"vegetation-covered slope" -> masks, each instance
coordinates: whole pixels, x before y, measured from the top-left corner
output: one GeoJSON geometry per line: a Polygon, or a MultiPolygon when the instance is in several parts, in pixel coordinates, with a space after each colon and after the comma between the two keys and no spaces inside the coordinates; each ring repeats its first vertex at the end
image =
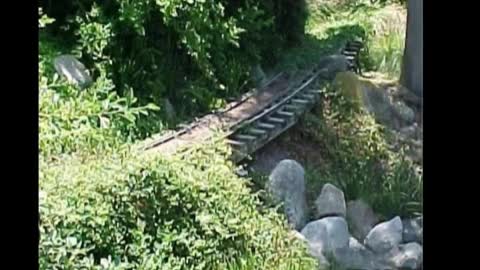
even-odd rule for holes
{"type": "MultiPolygon", "coordinates": [[[[251,89],[251,68],[260,63],[264,67],[291,71],[306,68],[322,55],[336,50],[341,43],[354,36],[366,37],[369,50],[363,59],[367,68],[398,77],[403,46],[403,28],[378,28],[377,15],[387,11],[383,6],[330,4],[337,1],[245,0],[234,1],[192,0],[154,0],[65,1],[41,1],[39,72],[40,178],[40,269],[316,269],[314,261],[306,254],[302,244],[290,236],[283,217],[263,204],[249,188],[249,182],[233,173],[233,166],[224,160],[225,147],[209,144],[193,152],[191,157],[185,160],[156,158],[146,159],[129,151],[132,143],[225,104],[226,99],[251,89]],[[93,85],[81,91],[54,73],[53,58],[61,54],[74,54],[87,66],[93,78],[93,85]],[[167,103],[172,104],[175,112],[169,113],[167,103]]],[[[303,131],[325,139],[321,123],[342,127],[353,127],[349,132],[361,130],[361,134],[346,133],[341,139],[340,147],[330,151],[337,167],[327,172],[307,171],[313,185],[353,175],[346,184],[346,195],[353,197],[374,192],[379,196],[372,199],[375,207],[382,206],[388,211],[414,212],[422,207],[404,207],[404,201],[419,201],[421,189],[404,184],[418,180],[412,177],[406,182],[401,174],[385,175],[371,183],[367,176],[377,158],[385,157],[379,131],[369,129],[372,119],[349,117],[348,106],[335,97],[328,121],[307,118],[303,131]],[[373,157],[366,162],[358,153],[364,150],[373,157]]]]}

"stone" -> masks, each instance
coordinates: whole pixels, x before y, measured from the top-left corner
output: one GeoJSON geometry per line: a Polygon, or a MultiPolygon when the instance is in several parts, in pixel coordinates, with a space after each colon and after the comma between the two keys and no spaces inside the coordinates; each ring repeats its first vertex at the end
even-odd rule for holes
{"type": "Polygon", "coordinates": [[[356,238],[350,237],[349,246],[345,248],[338,249],[334,251],[334,256],[335,261],[338,265],[344,269],[359,269],[366,270],[389,269],[385,267],[386,264],[381,260],[377,259],[374,253],[361,244],[356,238]]]}
{"type": "Polygon", "coordinates": [[[392,103],[392,107],[400,118],[407,124],[412,124],[415,120],[415,112],[403,102],[399,101],[392,103]]]}
{"type": "Polygon", "coordinates": [[[399,98],[405,102],[405,103],[417,108],[417,109],[421,109],[423,102],[422,98],[416,95],[416,94],[405,87],[400,85],[398,88],[398,90],[397,94],[399,98]]]}
{"type": "Polygon", "coordinates": [[[309,248],[313,256],[317,256],[314,254],[322,254],[325,256],[330,254],[337,249],[345,248],[348,247],[350,237],[346,220],[341,217],[326,217],[309,223],[302,229],[301,233],[308,241],[309,248]]]}
{"type": "Polygon", "coordinates": [[[341,72],[336,75],[334,82],[336,89],[347,99],[351,102],[354,109],[358,110],[363,109],[373,115],[378,122],[390,126],[396,126],[395,121],[396,123],[395,113],[391,105],[391,102],[386,91],[377,87],[371,82],[367,80],[360,80],[356,74],[352,72],[341,72]]]}
{"type": "Polygon", "coordinates": [[[346,217],[346,205],[344,195],[342,191],[333,185],[328,183],[322,187],[321,193],[318,197],[315,202],[317,213],[317,217],[320,218],[327,216],[337,216],[346,217]]]}
{"type": "Polygon", "coordinates": [[[309,254],[317,260],[318,265],[320,268],[321,269],[329,269],[331,265],[327,258],[325,256],[321,251],[320,249],[315,249],[309,248],[309,254]]]}
{"type": "Polygon", "coordinates": [[[389,251],[398,246],[402,242],[403,226],[401,219],[398,216],[388,221],[383,222],[375,226],[367,235],[364,241],[365,245],[376,253],[384,253],[389,251]]]}
{"type": "Polygon", "coordinates": [[[414,242],[423,243],[423,217],[420,217],[412,219],[407,219],[402,221],[403,225],[403,242],[405,243],[414,242]]]}
{"type": "Polygon", "coordinates": [[[292,237],[297,239],[303,242],[307,242],[307,240],[299,231],[295,230],[291,230],[290,233],[290,234],[292,237]]]}
{"type": "Polygon", "coordinates": [[[365,107],[367,111],[373,115],[378,122],[391,128],[397,129],[401,127],[401,122],[397,114],[387,93],[384,89],[378,88],[372,83],[367,81],[363,81],[363,92],[362,90],[363,98],[363,102],[365,107]]]}
{"type": "Polygon", "coordinates": [[[405,269],[418,269],[422,266],[423,262],[423,248],[420,244],[416,243],[409,243],[400,245],[396,248],[389,252],[385,257],[386,261],[392,266],[396,268],[405,269]]]}
{"type": "Polygon", "coordinates": [[[92,83],[92,79],[84,65],[73,56],[71,55],[62,55],[54,58],[54,67],[58,74],[63,76],[70,82],[78,86],[82,89],[89,87],[92,83]]]}
{"type": "Polygon", "coordinates": [[[419,133],[418,130],[418,126],[415,122],[413,125],[407,126],[400,129],[400,133],[407,138],[413,138],[413,139],[417,138],[419,133]]]}
{"type": "Polygon", "coordinates": [[[363,241],[365,237],[370,231],[379,221],[378,217],[375,214],[372,209],[367,203],[360,199],[359,200],[351,201],[347,204],[347,219],[351,229],[351,233],[353,236],[361,241],[363,241]]]}
{"type": "Polygon", "coordinates": [[[407,153],[407,155],[414,163],[418,164],[422,164],[423,162],[423,148],[421,147],[413,146],[412,145],[407,153]]]}
{"type": "Polygon", "coordinates": [[[268,175],[276,166],[279,162],[285,159],[289,159],[291,155],[284,149],[280,147],[275,147],[276,145],[268,145],[263,148],[255,154],[255,158],[250,166],[250,169],[255,172],[268,175]]]}
{"type": "Polygon", "coordinates": [[[334,78],[335,74],[339,72],[343,72],[347,71],[348,63],[348,62],[345,56],[340,54],[335,54],[333,55],[327,56],[323,58],[319,61],[318,67],[319,67],[325,71],[326,71],[326,76],[332,79],[334,78]]]}
{"type": "Polygon", "coordinates": [[[301,230],[306,223],[307,215],[307,209],[305,193],[305,181],[304,177],[305,173],[303,167],[297,162],[293,160],[287,159],[279,162],[271,173],[267,182],[267,189],[277,203],[283,203],[283,208],[286,216],[289,223],[294,229],[301,230]]]}

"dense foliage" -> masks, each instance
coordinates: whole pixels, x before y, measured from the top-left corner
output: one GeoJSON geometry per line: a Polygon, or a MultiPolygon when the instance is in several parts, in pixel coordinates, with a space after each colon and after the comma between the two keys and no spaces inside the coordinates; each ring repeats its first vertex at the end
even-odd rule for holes
{"type": "Polygon", "coordinates": [[[264,1],[250,0],[228,1],[202,0],[159,0],[63,1],[47,1],[41,1],[44,11],[56,21],[47,30],[50,36],[61,38],[63,44],[69,46],[93,72],[94,77],[104,76],[111,80],[117,92],[124,96],[132,91],[141,102],[155,102],[165,115],[164,104],[166,98],[174,105],[179,116],[191,116],[223,105],[224,99],[247,89],[249,74],[252,66],[258,63],[273,64],[279,53],[286,45],[298,43],[303,35],[303,26],[306,15],[301,1],[275,0],[264,1]]]}
{"type": "MultiPolygon", "coordinates": [[[[265,37],[259,32],[274,26],[273,19],[255,4],[239,1],[239,9],[225,9],[220,1],[65,1],[53,4],[47,0],[40,11],[39,70],[40,180],[40,230],[39,261],[42,269],[313,269],[316,263],[306,255],[303,245],[289,235],[282,217],[262,206],[248,188],[246,182],[235,175],[231,164],[225,161],[225,152],[212,144],[193,153],[188,160],[152,158],[132,153],[132,143],[146,132],[163,129],[166,117],[161,101],[166,97],[180,109],[189,109],[192,115],[208,108],[215,99],[222,99],[248,76],[249,66],[261,60],[260,51],[275,53],[266,47],[257,46],[257,42],[265,37]],[[81,91],[55,74],[52,63],[54,57],[63,53],[75,53],[86,65],[93,77],[93,85],[81,91]]],[[[271,31],[270,39],[283,40],[283,36],[271,31]]]]}
{"type": "MultiPolygon", "coordinates": [[[[286,62],[294,69],[306,68],[323,54],[333,52],[346,39],[360,35],[366,38],[368,45],[375,43],[375,29],[369,19],[377,17],[370,5],[360,12],[354,8],[336,10],[326,5],[319,9],[309,8],[310,17],[307,24],[306,1],[282,0],[154,0],[60,1],[40,0],[39,104],[40,150],[40,233],[39,258],[41,269],[278,269],[282,270],[316,269],[315,264],[305,253],[303,246],[287,234],[283,218],[261,203],[248,187],[248,182],[234,174],[232,164],[224,161],[226,149],[218,145],[207,145],[195,151],[186,159],[148,158],[130,151],[137,140],[224,104],[227,98],[249,89],[251,68],[260,62],[264,67],[286,62]],[[81,91],[55,74],[52,63],[54,57],[60,54],[74,54],[86,65],[93,77],[93,85],[81,91]],[[167,103],[173,104],[175,112],[169,114],[167,103]]],[[[318,185],[326,181],[337,181],[346,191],[348,199],[375,193],[367,198],[381,212],[395,211],[411,213],[421,208],[421,182],[406,169],[402,160],[387,153],[378,127],[366,116],[353,114],[332,92],[326,96],[332,103],[323,120],[308,118],[306,130],[328,145],[335,167],[315,178],[318,185]],[[372,169],[383,158],[392,162],[388,174],[379,174],[372,169]],[[338,134],[332,137],[324,128],[326,124],[338,134]]],[[[374,52],[366,62],[373,70],[388,66],[395,72],[397,64],[382,64],[395,62],[401,48],[386,38],[387,46],[370,46],[374,52]],[[392,57],[385,57],[385,47],[391,48],[392,57]]],[[[368,1],[359,0],[355,7],[368,1]]],[[[386,31],[387,36],[398,31],[386,31]]]]}
{"type": "Polygon", "coordinates": [[[184,160],[175,159],[169,160],[154,158],[148,159],[129,154],[120,154],[88,161],[70,158],[54,164],[47,164],[41,158],[40,167],[40,229],[41,237],[39,254],[41,269],[225,269],[226,265],[240,264],[245,255],[252,254],[251,269],[313,269],[315,263],[305,255],[305,249],[284,228],[283,220],[271,210],[261,211],[258,199],[246,188],[245,180],[234,175],[232,165],[224,161],[225,151],[211,145],[193,152],[184,160]]]}

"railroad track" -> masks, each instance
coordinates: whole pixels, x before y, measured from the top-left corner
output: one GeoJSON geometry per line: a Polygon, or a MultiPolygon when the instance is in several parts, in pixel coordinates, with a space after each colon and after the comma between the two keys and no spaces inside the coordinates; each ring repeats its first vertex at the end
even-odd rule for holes
{"type": "Polygon", "coordinates": [[[348,59],[341,55],[333,55],[322,58],[316,66],[311,69],[303,76],[296,80],[287,74],[279,73],[270,80],[262,87],[246,94],[239,100],[228,105],[223,110],[209,114],[171,134],[147,141],[142,146],[142,150],[147,153],[159,153],[166,155],[177,153],[187,149],[192,145],[203,142],[213,137],[218,131],[222,131],[223,137],[233,149],[232,159],[236,162],[240,161],[272,140],[296,123],[301,116],[315,105],[320,99],[323,86],[333,79],[336,73],[347,70],[348,66],[348,59]]]}

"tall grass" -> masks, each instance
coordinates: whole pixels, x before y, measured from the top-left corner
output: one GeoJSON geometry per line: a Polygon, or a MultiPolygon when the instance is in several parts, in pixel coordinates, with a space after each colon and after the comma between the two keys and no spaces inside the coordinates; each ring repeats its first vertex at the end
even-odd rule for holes
{"type": "Polygon", "coordinates": [[[401,70],[401,65],[405,41],[406,25],[406,12],[405,8],[399,5],[389,5],[378,10],[372,18],[373,32],[368,44],[369,48],[370,57],[373,64],[373,69],[377,71],[385,74],[392,78],[399,78],[401,70]]]}
{"type": "Polygon", "coordinates": [[[307,200],[313,202],[325,183],[332,183],[344,191],[347,200],[364,199],[380,214],[385,218],[389,218],[395,215],[410,216],[423,212],[423,178],[416,173],[415,167],[405,156],[403,149],[399,152],[392,152],[388,146],[388,131],[382,126],[376,123],[372,116],[365,112],[352,110],[352,105],[332,88],[328,88],[318,111],[322,114],[308,114],[301,123],[300,127],[310,138],[318,143],[320,149],[325,149],[324,155],[326,163],[322,170],[306,165],[307,200]]]}
{"type": "MultiPolygon", "coordinates": [[[[399,78],[400,74],[403,51],[405,39],[406,17],[406,8],[397,4],[382,5],[378,4],[370,4],[365,1],[338,1],[334,2],[318,1],[309,1],[309,17],[307,23],[307,35],[317,38],[317,45],[321,44],[323,48],[332,45],[338,49],[342,44],[342,42],[320,44],[325,40],[331,39],[340,29],[358,29],[354,31],[344,31],[342,35],[337,35],[343,42],[349,39],[363,34],[366,41],[366,51],[362,55],[362,62],[367,71],[373,71],[382,73],[391,78],[399,78]]],[[[307,42],[303,44],[308,48],[312,48],[311,43],[307,42]]]]}
{"type": "Polygon", "coordinates": [[[404,38],[401,34],[394,32],[389,32],[382,36],[376,37],[374,41],[375,42],[371,42],[370,49],[370,56],[372,59],[373,69],[386,75],[392,78],[399,78],[400,76],[402,59],[403,55],[404,42],[404,38]]]}

